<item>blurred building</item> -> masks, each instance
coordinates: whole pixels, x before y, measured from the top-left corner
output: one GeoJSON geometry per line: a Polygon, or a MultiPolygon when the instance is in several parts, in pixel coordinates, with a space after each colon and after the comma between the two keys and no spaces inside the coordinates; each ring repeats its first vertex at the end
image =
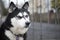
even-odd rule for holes
{"type": "Polygon", "coordinates": [[[31,13],[34,13],[32,12],[37,13],[35,12],[40,13],[40,9],[41,9],[41,13],[45,13],[49,11],[50,9],[51,11],[51,5],[50,7],[51,3],[50,1],[52,0],[30,0],[30,9],[31,13]]]}

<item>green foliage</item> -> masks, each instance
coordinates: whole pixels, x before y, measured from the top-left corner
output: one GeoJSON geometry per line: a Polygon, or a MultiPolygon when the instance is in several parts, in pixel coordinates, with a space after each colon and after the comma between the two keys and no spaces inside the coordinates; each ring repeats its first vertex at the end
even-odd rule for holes
{"type": "Polygon", "coordinates": [[[55,9],[56,8],[60,9],[58,8],[60,8],[60,0],[52,0],[51,3],[51,7],[55,9]]]}
{"type": "Polygon", "coordinates": [[[8,9],[2,8],[3,14],[1,15],[5,15],[3,16],[7,15],[8,11],[6,10],[8,9]]]}
{"type": "Polygon", "coordinates": [[[6,8],[4,6],[4,2],[1,0],[0,1],[0,5],[1,3],[0,7],[1,5],[2,15],[6,16],[4,15],[7,15],[7,11],[8,12],[6,8]]]}
{"type": "Polygon", "coordinates": [[[51,7],[54,8],[55,8],[55,0],[52,0],[51,3],[52,4],[51,7]]]}

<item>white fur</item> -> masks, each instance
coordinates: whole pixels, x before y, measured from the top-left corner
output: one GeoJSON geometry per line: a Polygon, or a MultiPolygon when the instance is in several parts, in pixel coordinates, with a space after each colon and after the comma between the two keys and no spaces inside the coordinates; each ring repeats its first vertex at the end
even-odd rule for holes
{"type": "Polygon", "coordinates": [[[19,40],[23,40],[23,38],[21,37],[19,37],[19,40]]]}
{"type": "Polygon", "coordinates": [[[20,13],[16,16],[23,16],[22,13],[20,13]]]}
{"type": "Polygon", "coordinates": [[[9,40],[16,40],[16,38],[10,31],[6,30],[5,31],[5,35],[11,39],[9,40]]]}
{"type": "Polygon", "coordinates": [[[25,11],[23,15],[28,15],[25,11]]]}
{"type": "Polygon", "coordinates": [[[27,22],[30,22],[30,20],[29,16],[25,11],[23,15],[28,15],[28,18],[25,18],[27,22]]]}
{"type": "MultiPolygon", "coordinates": [[[[9,38],[11,39],[9,40],[16,40],[16,36],[9,31],[10,30],[5,30],[5,35],[9,38]]],[[[23,40],[23,37],[19,37],[19,40],[23,40]]]]}
{"type": "MultiPolygon", "coordinates": [[[[17,35],[20,34],[25,34],[23,33],[27,32],[28,28],[29,27],[25,28],[26,24],[24,23],[29,22],[30,22],[29,17],[27,19],[26,16],[24,20],[24,18],[18,19],[16,18],[18,17],[15,17],[11,18],[11,24],[14,26],[9,29],[13,32],[13,33],[17,35]]],[[[16,16],[22,16],[25,15],[24,16],[28,15],[25,11],[22,15],[22,13],[20,13],[16,16]]]]}

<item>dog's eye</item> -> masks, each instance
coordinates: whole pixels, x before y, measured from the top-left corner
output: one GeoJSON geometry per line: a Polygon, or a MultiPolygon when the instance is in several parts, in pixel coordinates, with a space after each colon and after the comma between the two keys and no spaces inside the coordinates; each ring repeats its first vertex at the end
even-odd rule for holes
{"type": "Polygon", "coordinates": [[[20,16],[16,16],[21,19],[23,17],[20,16]]]}
{"type": "Polygon", "coordinates": [[[24,16],[27,17],[28,17],[28,15],[24,16]]]}

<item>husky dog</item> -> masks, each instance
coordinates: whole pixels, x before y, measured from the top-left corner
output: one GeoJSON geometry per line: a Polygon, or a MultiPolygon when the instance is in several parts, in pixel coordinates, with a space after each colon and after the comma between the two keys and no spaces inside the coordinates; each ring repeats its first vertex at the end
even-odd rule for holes
{"type": "Polygon", "coordinates": [[[21,7],[23,8],[18,9],[13,2],[11,2],[9,8],[9,13],[5,21],[5,23],[4,21],[0,28],[0,40],[26,40],[26,33],[29,28],[30,20],[28,8],[29,7],[29,3],[28,2],[24,2],[26,3],[21,7]]]}

